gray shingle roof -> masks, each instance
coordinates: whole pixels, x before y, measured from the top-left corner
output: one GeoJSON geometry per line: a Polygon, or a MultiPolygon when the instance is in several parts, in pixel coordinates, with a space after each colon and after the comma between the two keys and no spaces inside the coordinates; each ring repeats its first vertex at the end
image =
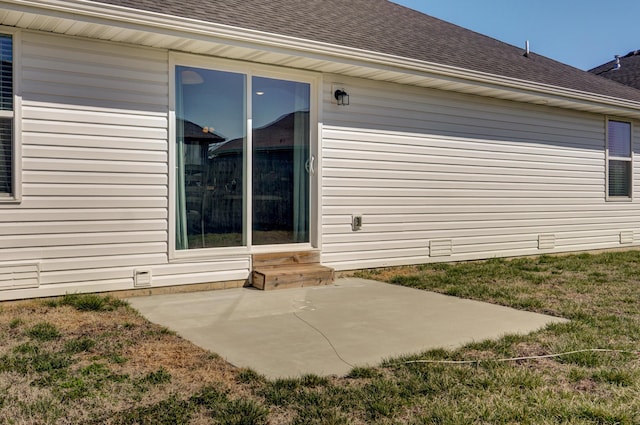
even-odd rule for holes
{"type": "Polygon", "coordinates": [[[640,50],[633,51],[624,56],[620,57],[620,68],[616,70],[615,67],[616,61],[614,60],[606,63],[590,70],[588,72],[607,78],[625,85],[640,89],[640,50]]]}
{"type": "Polygon", "coordinates": [[[385,0],[140,0],[100,0],[99,2],[170,15],[323,42],[430,62],[587,92],[640,102],[640,90],[624,86],[539,55],[523,56],[523,48],[516,47],[385,0]]]}

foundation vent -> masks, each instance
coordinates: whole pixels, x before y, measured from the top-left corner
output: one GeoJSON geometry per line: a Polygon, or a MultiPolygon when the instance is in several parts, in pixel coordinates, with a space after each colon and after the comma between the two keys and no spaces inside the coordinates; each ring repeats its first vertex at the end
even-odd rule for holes
{"type": "Polygon", "coordinates": [[[148,288],[151,286],[152,274],[151,270],[134,270],[134,288],[148,288]]]}
{"type": "Polygon", "coordinates": [[[634,232],[635,231],[631,230],[620,231],[620,244],[632,244],[634,241],[634,232]]]}
{"type": "Polygon", "coordinates": [[[0,265],[0,290],[25,289],[39,287],[40,277],[40,267],[38,263],[6,263],[0,265]]]}
{"type": "Polygon", "coordinates": [[[451,256],[453,253],[453,245],[452,240],[431,240],[430,243],[430,248],[429,246],[430,251],[429,255],[432,257],[440,257],[451,256]]]}
{"type": "Polygon", "coordinates": [[[538,249],[543,250],[554,249],[556,245],[556,239],[554,234],[540,234],[538,237],[538,249]]]}

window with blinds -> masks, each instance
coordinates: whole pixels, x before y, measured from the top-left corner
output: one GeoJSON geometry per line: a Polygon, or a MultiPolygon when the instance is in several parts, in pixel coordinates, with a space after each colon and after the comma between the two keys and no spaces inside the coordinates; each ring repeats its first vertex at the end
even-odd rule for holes
{"type": "Polygon", "coordinates": [[[0,196],[5,195],[11,195],[13,191],[12,183],[13,179],[13,120],[14,116],[13,93],[13,48],[12,37],[9,35],[0,34],[0,196]]]}
{"type": "Polygon", "coordinates": [[[607,153],[608,197],[619,197],[630,198],[632,195],[632,127],[630,122],[614,120],[608,120],[607,127],[607,153]]]}

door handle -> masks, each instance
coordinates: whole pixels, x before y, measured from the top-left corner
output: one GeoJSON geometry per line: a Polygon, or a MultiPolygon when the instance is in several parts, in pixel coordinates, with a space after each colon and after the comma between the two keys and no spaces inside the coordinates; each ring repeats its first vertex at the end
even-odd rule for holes
{"type": "Polygon", "coordinates": [[[305,168],[308,174],[313,175],[315,175],[315,156],[313,155],[312,154],[308,160],[307,160],[305,164],[305,168]]]}

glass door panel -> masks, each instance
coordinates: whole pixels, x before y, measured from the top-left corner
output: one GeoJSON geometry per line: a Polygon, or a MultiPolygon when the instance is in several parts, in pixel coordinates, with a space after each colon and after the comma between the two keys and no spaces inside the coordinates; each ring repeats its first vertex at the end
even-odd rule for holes
{"type": "Polygon", "coordinates": [[[181,66],[176,66],[176,249],[180,250],[219,247],[242,246],[246,240],[243,233],[244,189],[246,132],[246,76],[241,74],[181,66]]]}
{"type": "Polygon", "coordinates": [[[252,77],[252,116],[253,120],[252,137],[252,244],[257,245],[299,243],[309,242],[309,201],[310,185],[308,169],[310,165],[310,85],[306,83],[259,77],[252,77]]]}

